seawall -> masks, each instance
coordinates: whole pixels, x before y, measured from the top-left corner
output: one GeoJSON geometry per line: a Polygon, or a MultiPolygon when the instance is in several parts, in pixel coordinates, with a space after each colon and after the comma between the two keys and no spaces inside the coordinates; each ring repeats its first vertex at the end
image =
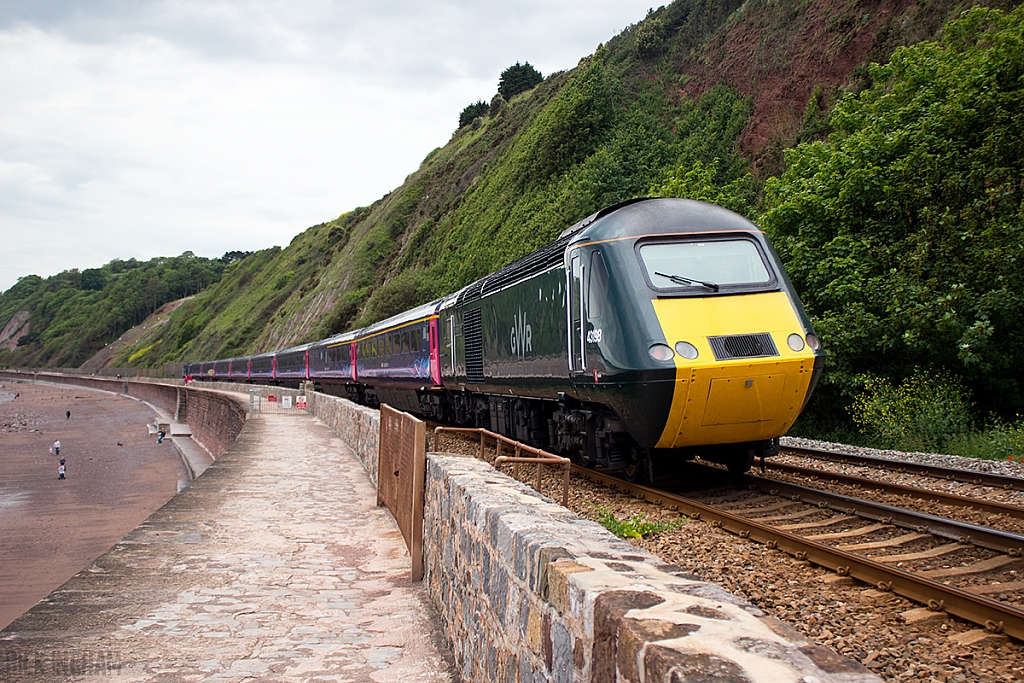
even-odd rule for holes
{"type": "MultiPolygon", "coordinates": [[[[68,375],[40,372],[9,371],[0,371],[0,377],[8,380],[39,381],[101,390],[131,396],[155,405],[189,425],[193,439],[199,443],[215,458],[224,453],[241,431],[247,414],[247,406],[233,398],[213,391],[206,391],[190,386],[178,386],[168,383],[100,377],[68,375]]],[[[239,391],[237,386],[228,385],[228,391],[239,391]]]]}

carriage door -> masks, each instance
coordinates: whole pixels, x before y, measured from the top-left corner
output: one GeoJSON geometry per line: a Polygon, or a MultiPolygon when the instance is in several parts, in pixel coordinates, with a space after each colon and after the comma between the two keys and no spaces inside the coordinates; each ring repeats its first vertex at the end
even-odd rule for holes
{"type": "Polygon", "coordinates": [[[581,251],[577,249],[570,255],[570,267],[567,273],[567,289],[569,302],[568,313],[569,318],[567,327],[568,333],[569,368],[572,373],[582,373],[586,371],[585,343],[586,321],[584,294],[585,268],[581,256],[581,251]]]}

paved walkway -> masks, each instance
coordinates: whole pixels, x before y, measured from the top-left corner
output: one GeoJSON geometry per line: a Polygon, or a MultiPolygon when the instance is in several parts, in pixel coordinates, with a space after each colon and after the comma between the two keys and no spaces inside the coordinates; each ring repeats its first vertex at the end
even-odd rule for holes
{"type": "Polygon", "coordinates": [[[354,681],[456,681],[448,651],[440,641],[438,621],[421,584],[409,581],[409,561],[400,532],[385,509],[375,506],[375,494],[356,458],[328,428],[305,415],[264,415],[250,420],[234,445],[188,487],[93,564],[0,633],[0,679],[6,683],[22,681],[354,681]]]}

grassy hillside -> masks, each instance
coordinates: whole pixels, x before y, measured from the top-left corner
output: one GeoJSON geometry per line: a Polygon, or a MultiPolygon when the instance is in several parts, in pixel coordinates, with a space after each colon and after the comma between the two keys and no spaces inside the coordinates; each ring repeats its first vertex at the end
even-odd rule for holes
{"type": "Polygon", "coordinates": [[[548,75],[540,85],[507,101],[495,96],[486,115],[457,131],[447,145],[432,152],[401,186],[369,207],[359,208],[299,236],[286,249],[259,254],[259,272],[236,272],[177,311],[170,325],[181,332],[169,335],[154,350],[150,363],[204,356],[230,356],[301,343],[374,321],[451,291],[545,243],[572,222],[612,202],[649,193],[696,166],[709,172],[713,186],[730,186],[734,207],[756,212],[760,207],[761,184],[770,171],[782,168],[782,151],[801,138],[821,134],[825,112],[841,85],[856,86],[864,77],[866,59],[885,57],[892,47],[934,35],[964,2],[853,2],[817,0],[710,2],[680,0],[654,12],[609,41],[571,71],[548,75]]]}

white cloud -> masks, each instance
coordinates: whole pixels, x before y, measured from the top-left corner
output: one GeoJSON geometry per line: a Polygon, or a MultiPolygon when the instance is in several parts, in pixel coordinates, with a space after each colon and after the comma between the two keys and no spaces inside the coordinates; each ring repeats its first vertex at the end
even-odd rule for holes
{"type": "Polygon", "coordinates": [[[607,0],[596,2],[521,0],[496,4],[463,2],[382,3],[357,1],[249,2],[167,0],[147,3],[12,2],[0,11],[0,291],[30,272],[46,276],[64,269],[96,267],[114,258],[169,256],[188,250],[212,257],[233,249],[257,249],[286,244],[306,227],[377,199],[402,183],[430,150],[448,141],[463,105],[494,95],[500,70],[517,61],[529,61],[544,73],[569,68],[647,11],[642,3],[607,0]]]}

